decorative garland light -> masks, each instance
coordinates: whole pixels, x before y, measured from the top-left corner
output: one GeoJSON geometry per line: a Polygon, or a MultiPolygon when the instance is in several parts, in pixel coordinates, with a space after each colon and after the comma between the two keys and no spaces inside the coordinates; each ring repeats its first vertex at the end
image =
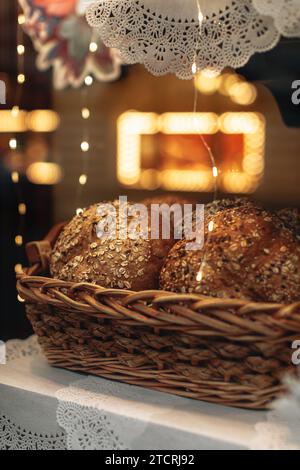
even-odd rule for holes
{"type": "MultiPolygon", "coordinates": [[[[24,43],[24,37],[22,27],[25,22],[25,17],[21,12],[17,18],[16,46],[17,66],[16,83],[17,81],[16,98],[15,103],[11,110],[11,116],[14,120],[18,118],[20,113],[20,107],[23,90],[23,86],[26,81],[25,68],[25,53],[26,51],[24,43]]],[[[19,218],[18,231],[14,238],[15,245],[18,247],[22,247],[24,242],[23,230],[24,220],[27,210],[27,206],[23,199],[22,188],[20,184],[20,175],[18,171],[11,171],[11,179],[14,184],[18,200],[18,209],[17,209],[19,218]]],[[[10,150],[15,151],[20,146],[16,136],[9,140],[9,146],[10,150]]],[[[17,273],[22,270],[22,265],[18,262],[15,266],[15,272],[17,273]]],[[[23,302],[22,297],[18,296],[19,302],[23,302]]]]}
{"type": "MultiPolygon", "coordinates": [[[[79,185],[77,190],[76,205],[76,214],[79,215],[82,213],[82,195],[83,187],[87,184],[88,180],[88,172],[90,152],[91,147],[89,139],[89,122],[91,115],[90,109],[87,104],[88,98],[88,87],[93,84],[93,78],[88,75],[85,79],[86,88],[83,88],[81,95],[81,108],[80,113],[82,121],[82,140],[80,144],[81,154],[81,172],[78,178],[79,185]]],[[[93,46],[93,42],[90,43],[90,51],[95,52],[98,50],[93,46]]]]}

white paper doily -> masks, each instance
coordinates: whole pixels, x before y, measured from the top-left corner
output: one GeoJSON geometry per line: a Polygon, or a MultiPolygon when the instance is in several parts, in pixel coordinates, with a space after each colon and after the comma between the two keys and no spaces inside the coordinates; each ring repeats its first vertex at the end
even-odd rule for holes
{"type": "Polygon", "coordinates": [[[273,410],[268,413],[267,421],[257,423],[255,426],[256,436],[250,444],[251,449],[256,450],[300,450],[300,375],[298,379],[287,379],[287,384],[290,392],[282,398],[274,402],[272,406],[273,410]]]}
{"type": "Polygon", "coordinates": [[[87,12],[87,19],[90,25],[96,29],[105,44],[110,47],[119,49],[122,61],[129,64],[143,63],[149,71],[155,75],[162,75],[168,73],[175,73],[179,78],[188,79],[193,78],[194,62],[198,70],[209,68],[220,71],[227,66],[237,68],[245,65],[254,53],[266,51],[274,47],[278,42],[280,35],[271,17],[261,15],[254,7],[251,0],[199,0],[202,15],[199,15],[198,0],[99,0],[88,7],[87,12]],[[202,17],[204,21],[198,22],[202,17]]]}
{"type": "Polygon", "coordinates": [[[258,12],[264,15],[269,15],[274,19],[275,25],[278,30],[283,36],[290,37],[300,37],[300,0],[253,0],[254,7],[256,8],[258,12]]]}
{"type": "Polygon", "coordinates": [[[57,417],[57,422],[64,430],[67,436],[67,446],[68,450],[126,450],[134,449],[136,440],[140,436],[145,432],[149,421],[156,409],[157,403],[164,406],[164,412],[171,411],[178,401],[178,397],[164,394],[154,395],[153,391],[126,384],[90,376],[84,379],[77,381],[55,393],[58,400],[57,417]],[[133,407],[137,415],[142,412],[143,416],[143,421],[131,418],[133,407]]]}
{"type": "Polygon", "coordinates": [[[42,354],[40,344],[39,346],[38,340],[36,335],[33,335],[24,340],[15,339],[10,341],[6,342],[6,361],[9,362],[13,360],[19,359],[23,357],[34,356],[42,354]]]}

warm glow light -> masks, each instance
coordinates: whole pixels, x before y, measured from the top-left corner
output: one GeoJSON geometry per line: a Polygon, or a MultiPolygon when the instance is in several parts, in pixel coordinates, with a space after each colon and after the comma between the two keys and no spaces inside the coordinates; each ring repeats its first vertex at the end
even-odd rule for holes
{"type": "Polygon", "coordinates": [[[166,113],[160,116],[159,122],[160,132],[167,134],[215,134],[218,130],[218,116],[214,113],[166,113]]]}
{"type": "Polygon", "coordinates": [[[15,171],[11,173],[11,178],[13,183],[17,184],[19,181],[19,173],[15,171]]]}
{"type": "Polygon", "coordinates": [[[98,50],[98,46],[96,42],[91,42],[89,46],[89,48],[90,52],[94,53],[95,52],[98,50]]]}
{"type": "Polygon", "coordinates": [[[129,112],[120,116],[118,120],[118,143],[117,176],[121,184],[152,190],[160,187],[167,190],[182,191],[213,191],[218,177],[218,184],[224,191],[241,193],[253,192],[260,182],[264,169],[265,135],[265,121],[263,116],[258,113],[245,112],[241,113],[226,113],[218,117],[215,113],[168,113],[162,114],[129,112]],[[238,172],[224,171],[220,177],[217,166],[201,170],[190,170],[174,168],[166,169],[148,168],[142,169],[142,135],[152,135],[160,132],[168,135],[197,134],[213,134],[220,132],[227,134],[242,134],[244,139],[244,151],[242,163],[242,170],[238,172]]]}
{"type": "Polygon", "coordinates": [[[81,208],[77,208],[76,213],[77,216],[81,215],[83,213],[83,209],[81,208]]]}
{"type": "Polygon", "coordinates": [[[25,53],[25,49],[24,45],[20,44],[18,45],[17,46],[17,51],[18,55],[23,55],[25,53]]]}
{"type": "Polygon", "coordinates": [[[91,86],[93,83],[93,77],[89,75],[85,78],[85,83],[87,86],[91,86]]]}
{"type": "Polygon", "coordinates": [[[219,123],[221,131],[227,134],[255,134],[260,131],[261,121],[261,116],[257,113],[241,112],[243,113],[226,113],[220,116],[219,123]]]}
{"type": "Polygon", "coordinates": [[[212,232],[214,228],[214,222],[212,221],[210,221],[208,225],[208,228],[209,232],[212,232]]]}
{"type": "Polygon", "coordinates": [[[90,147],[88,142],[87,141],[83,141],[81,144],[81,148],[82,152],[88,152],[88,151],[90,147]]]}
{"type": "Polygon", "coordinates": [[[23,243],[23,237],[21,235],[17,235],[15,238],[15,243],[17,246],[21,246],[23,243]]]}
{"type": "Polygon", "coordinates": [[[152,190],[158,189],[160,186],[161,182],[161,178],[159,170],[153,169],[142,170],[140,177],[140,184],[143,189],[152,190]]]}
{"type": "Polygon", "coordinates": [[[231,86],[229,90],[229,93],[231,100],[237,104],[242,105],[250,105],[254,103],[257,97],[257,91],[255,86],[249,83],[245,82],[239,82],[231,86]]]}
{"type": "Polygon", "coordinates": [[[17,107],[10,110],[12,111],[6,110],[0,110],[0,133],[7,133],[24,132],[27,130],[26,119],[26,112],[22,111],[17,112],[17,107]]]}
{"type": "Polygon", "coordinates": [[[37,162],[30,165],[27,170],[26,173],[28,179],[31,183],[39,185],[52,185],[56,184],[60,182],[62,178],[62,172],[61,168],[58,164],[54,163],[46,162],[37,162]]]}
{"type": "Polygon", "coordinates": [[[15,150],[17,147],[17,140],[13,138],[14,139],[10,139],[9,144],[10,149],[15,150]]]}
{"type": "Polygon", "coordinates": [[[118,180],[123,184],[128,186],[133,185],[138,183],[140,178],[141,172],[141,135],[151,135],[155,134],[159,131],[158,124],[158,116],[154,113],[145,113],[127,112],[119,117],[117,122],[118,132],[118,145],[117,172],[118,180]]]}
{"type": "Polygon", "coordinates": [[[23,14],[19,14],[18,17],[18,24],[21,25],[25,24],[25,15],[23,14]]]}
{"type": "Polygon", "coordinates": [[[217,92],[221,83],[221,76],[208,76],[206,72],[202,71],[202,72],[198,73],[195,79],[195,85],[199,91],[203,94],[207,95],[211,95],[217,92]]]}
{"type": "Polygon", "coordinates": [[[211,171],[188,170],[163,170],[161,173],[161,187],[167,190],[182,191],[211,191],[214,185],[212,176],[211,171]]]}
{"type": "Polygon", "coordinates": [[[59,116],[56,112],[49,110],[37,110],[30,112],[20,110],[18,106],[14,106],[11,110],[0,110],[0,133],[27,132],[25,131],[42,132],[53,132],[59,126],[60,120],[59,116]]]}
{"type": "Polygon", "coordinates": [[[23,84],[24,83],[26,79],[25,75],[21,73],[22,74],[18,74],[17,78],[17,82],[20,84],[23,84]]]}
{"type": "Polygon", "coordinates": [[[222,75],[222,79],[220,84],[219,91],[222,95],[227,96],[231,95],[230,94],[230,90],[233,85],[242,81],[243,81],[243,78],[237,74],[233,72],[231,73],[223,73],[222,75]]]}
{"type": "Polygon", "coordinates": [[[28,129],[34,132],[53,132],[59,127],[60,121],[59,115],[55,112],[50,110],[36,110],[28,113],[27,116],[26,121],[28,129]]]}
{"type": "Polygon", "coordinates": [[[89,119],[90,117],[90,110],[87,108],[83,108],[81,114],[82,112],[82,118],[85,119],[89,119]]]}
{"type": "Polygon", "coordinates": [[[20,203],[18,206],[18,211],[20,215],[25,215],[26,213],[27,208],[26,207],[25,203],[20,203]]]}
{"type": "Polygon", "coordinates": [[[16,264],[14,269],[16,274],[21,274],[23,270],[22,264],[16,264]]]}
{"type": "Polygon", "coordinates": [[[193,75],[196,75],[197,71],[197,64],[194,62],[192,65],[192,71],[193,75]]]}
{"type": "Polygon", "coordinates": [[[203,277],[203,275],[202,271],[199,271],[196,277],[197,282],[201,282],[203,277]]]}
{"type": "Polygon", "coordinates": [[[83,174],[79,177],[79,181],[80,185],[85,185],[87,182],[87,175],[83,174]]]}
{"type": "Polygon", "coordinates": [[[239,172],[228,172],[223,175],[223,186],[226,191],[230,193],[250,193],[254,191],[257,187],[258,182],[245,173],[239,172]]]}
{"type": "Polygon", "coordinates": [[[19,114],[20,111],[19,106],[14,106],[11,111],[11,114],[13,118],[17,118],[19,114]]]}

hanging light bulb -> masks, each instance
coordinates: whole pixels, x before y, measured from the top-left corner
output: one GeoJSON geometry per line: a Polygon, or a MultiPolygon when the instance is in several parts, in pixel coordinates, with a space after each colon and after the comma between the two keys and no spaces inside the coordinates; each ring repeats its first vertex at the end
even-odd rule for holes
{"type": "Polygon", "coordinates": [[[15,150],[17,147],[17,140],[15,138],[11,138],[13,139],[10,139],[9,144],[9,146],[11,150],[15,150]]]}
{"type": "Polygon", "coordinates": [[[86,120],[90,118],[90,111],[89,109],[85,107],[86,108],[82,108],[81,115],[82,113],[82,118],[86,120]]]}
{"type": "Polygon", "coordinates": [[[85,82],[86,86],[91,86],[93,83],[93,77],[89,75],[85,78],[85,82]]]}
{"type": "Polygon", "coordinates": [[[81,144],[81,148],[82,152],[88,152],[89,148],[89,143],[87,141],[83,141],[81,144]]]}
{"type": "Polygon", "coordinates": [[[26,80],[25,74],[21,73],[19,75],[18,73],[17,80],[18,84],[24,84],[26,80]]]}
{"type": "Polygon", "coordinates": [[[89,46],[89,48],[90,52],[94,53],[98,50],[98,46],[96,42],[91,42],[89,46]]]}

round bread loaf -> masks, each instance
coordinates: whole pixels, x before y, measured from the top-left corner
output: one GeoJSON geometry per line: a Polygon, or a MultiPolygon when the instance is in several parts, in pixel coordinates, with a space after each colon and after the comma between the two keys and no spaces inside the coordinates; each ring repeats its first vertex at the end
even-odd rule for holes
{"type": "Polygon", "coordinates": [[[165,290],[169,290],[182,293],[193,292],[221,298],[233,298],[280,303],[288,303],[300,300],[300,248],[295,238],[290,231],[284,228],[277,217],[259,208],[243,206],[236,209],[226,209],[211,217],[207,217],[205,223],[205,236],[206,242],[203,249],[195,251],[187,250],[187,240],[181,240],[171,249],[160,275],[160,287],[165,290]],[[213,230],[209,233],[208,225],[211,229],[213,223],[213,230]]]}
{"type": "Polygon", "coordinates": [[[293,232],[299,242],[300,240],[300,210],[297,208],[286,208],[280,210],[276,212],[276,214],[282,222],[284,226],[293,232]]]}
{"type": "Polygon", "coordinates": [[[233,197],[214,201],[205,205],[205,211],[206,217],[211,217],[220,212],[227,209],[233,209],[243,207],[250,207],[257,208],[262,207],[250,199],[246,197],[240,197],[236,196],[238,197],[233,197]]]}
{"type": "MultiPolygon", "coordinates": [[[[50,261],[50,269],[52,276],[58,279],[75,282],[88,282],[111,288],[122,288],[135,290],[156,289],[159,283],[159,273],[166,256],[175,242],[172,230],[169,238],[152,240],[150,231],[151,223],[151,218],[148,219],[149,224],[143,236],[136,237],[131,234],[124,237],[121,232],[124,228],[119,218],[120,206],[118,200],[111,203],[117,215],[117,221],[115,234],[99,238],[96,230],[100,223],[104,223],[107,213],[99,214],[99,208],[104,207],[106,203],[96,204],[84,210],[73,218],[64,228],[60,234],[53,250],[50,261]]],[[[138,225],[138,215],[128,217],[128,225],[133,224],[138,225]]],[[[142,227],[138,226],[138,232],[142,234],[142,227]]],[[[128,203],[128,209],[133,205],[128,203]]],[[[150,200],[146,203],[150,205],[150,200]]],[[[149,205],[147,209],[149,214],[149,205]]]]}

